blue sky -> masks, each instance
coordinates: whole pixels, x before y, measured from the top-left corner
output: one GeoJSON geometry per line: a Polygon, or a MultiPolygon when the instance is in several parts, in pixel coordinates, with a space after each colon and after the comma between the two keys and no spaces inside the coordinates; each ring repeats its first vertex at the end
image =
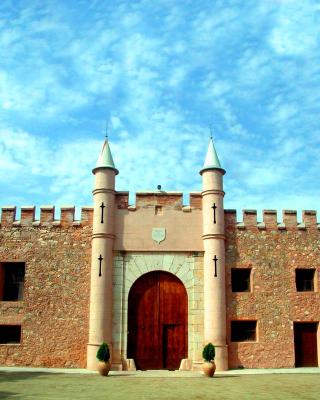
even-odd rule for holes
{"type": "Polygon", "coordinates": [[[92,171],[104,139],[105,122],[109,118],[109,137],[114,160],[120,172],[117,178],[117,190],[130,190],[132,202],[136,191],[155,188],[160,183],[164,190],[201,191],[201,178],[198,173],[204,160],[209,138],[209,124],[213,126],[214,142],[222,164],[227,172],[225,176],[225,208],[271,209],[319,209],[320,135],[319,120],[320,108],[320,2],[304,0],[181,1],[177,0],[138,1],[48,0],[0,0],[0,204],[5,205],[91,205],[92,171]]]}

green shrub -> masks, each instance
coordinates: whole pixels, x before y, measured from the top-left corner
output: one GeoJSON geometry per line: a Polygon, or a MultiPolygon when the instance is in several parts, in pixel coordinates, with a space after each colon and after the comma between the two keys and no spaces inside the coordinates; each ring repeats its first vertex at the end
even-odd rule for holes
{"type": "Polygon", "coordinates": [[[109,348],[107,343],[103,342],[100,346],[97,352],[96,358],[100,361],[108,362],[110,358],[110,353],[109,348]]]}
{"type": "Polygon", "coordinates": [[[215,348],[213,344],[212,343],[208,343],[204,348],[202,354],[203,357],[205,361],[209,362],[214,360],[215,356],[215,348]]]}

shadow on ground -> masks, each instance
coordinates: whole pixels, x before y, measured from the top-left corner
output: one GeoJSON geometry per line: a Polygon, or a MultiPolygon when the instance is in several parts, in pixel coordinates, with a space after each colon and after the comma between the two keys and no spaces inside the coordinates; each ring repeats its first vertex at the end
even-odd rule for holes
{"type": "MultiPolygon", "coordinates": [[[[22,381],[20,380],[33,379],[38,378],[44,376],[51,376],[52,374],[53,373],[35,372],[14,372],[0,371],[0,383],[5,382],[22,381]]],[[[62,374],[56,373],[55,376],[62,376],[65,374],[62,374]]],[[[0,397],[1,400],[3,398],[1,397],[0,397]]]]}
{"type": "Polygon", "coordinates": [[[286,400],[319,400],[320,386],[319,376],[314,374],[242,375],[235,375],[219,374],[210,379],[203,376],[195,377],[161,377],[125,375],[111,375],[107,377],[102,377],[98,375],[68,374],[37,372],[4,372],[0,371],[0,399],[9,400],[15,399],[24,400],[86,400],[90,399],[99,400],[179,400],[192,398],[196,400],[273,400],[277,399],[286,400]],[[237,378],[226,380],[223,378],[237,378]]]}
{"type": "Polygon", "coordinates": [[[0,391],[0,399],[3,400],[10,399],[14,398],[19,399],[18,394],[19,393],[10,392],[6,392],[0,391]]]}

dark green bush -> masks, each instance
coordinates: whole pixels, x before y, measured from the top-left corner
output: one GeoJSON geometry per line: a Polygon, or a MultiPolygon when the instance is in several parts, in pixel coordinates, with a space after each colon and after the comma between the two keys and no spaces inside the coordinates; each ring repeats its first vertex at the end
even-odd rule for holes
{"type": "Polygon", "coordinates": [[[100,346],[97,352],[96,358],[100,361],[108,362],[110,358],[110,353],[109,348],[107,343],[103,342],[100,346]]]}
{"type": "Polygon", "coordinates": [[[214,360],[215,356],[215,348],[213,344],[212,343],[208,343],[204,348],[202,354],[203,357],[205,361],[209,362],[214,360]]]}

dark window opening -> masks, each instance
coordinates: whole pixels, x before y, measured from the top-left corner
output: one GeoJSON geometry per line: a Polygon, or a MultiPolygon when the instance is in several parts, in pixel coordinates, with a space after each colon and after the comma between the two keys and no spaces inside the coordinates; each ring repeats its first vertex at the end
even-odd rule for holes
{"type": "Polygon", "coordinates": [[[0,344],[19,344],[21,340],[21,326],[19,325],[0,325],[0,344]]]}
{"type": "Polygon", "coordinates": [[[250,284],[251,270],[250,268],[237,268],[231,270],[231,278],[232,292],[250,292],[251,290],[250,284]]]}
{"type": "Polygon", "coordinates": [[[9,262],[0,264],[0,301],[16,301],[23,300],[24,283],[25,271],[25,263],[21,262],[9,262]]]}
{"type": "Polygon", "coordinates": [[[296,287],[297,291],[314,291],[314,283],[315,269],[296,269],[296,287]]]}
{"type": "Polygon", "coordinates": [[[155,215],[163,215],[163,210],[162,206],[158,205],[156,205],[155,208],[155,215]]]}
{"type": "Polygon", "coordinates": [[[252,341],[256,341],[256,329],[257,321],[231,321],[231,341],[234,342],[252,341]]]}

